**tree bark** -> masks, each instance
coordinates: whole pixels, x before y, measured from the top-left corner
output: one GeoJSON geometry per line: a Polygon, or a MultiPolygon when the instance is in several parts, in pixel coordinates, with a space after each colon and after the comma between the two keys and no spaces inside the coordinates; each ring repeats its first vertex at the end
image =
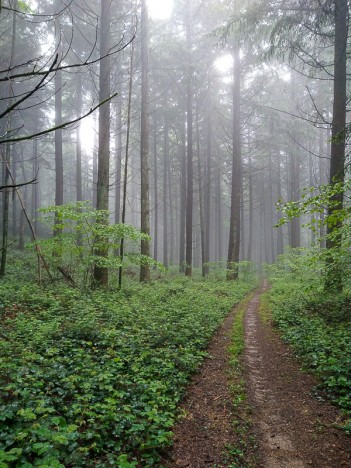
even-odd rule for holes
{"type": "MultiPolygon", "coordinates": [[[[146,0],[141,0],[141,71],[142,75],[141,80],[141,231],[143,234],[150,235],[150,212],[149,189],[149,99],[149,39],[148,12],[146,0]]],[[[142,261],[140,269],[140,281],[145,282],[150,281],[150,265],[142,261]]],[[[141,240],[141,253],[142,257],[150,257],[150,244],[149,240],[141,240]]]]}
{"type": "MultiPolygon", "coordinates": [[[[127,119],[127,125],[126,142],[125,151],[124,174],[123,181],[122,204],[121,223],[125,225],[126,219],[127,188],[128,178],[129,147],[130,143],[131,121],[132,93],[133,89],[134,58],[134,40],[131,47],[130,70],[128,92],[127,119]]],[[[120,245],[120,262],[118,282],[120,290],[122,286],[123,272],[124,246],[124,238],[122,238],[120,245]]]]}
{"type": "Polygon", "coordinates": [[[191,48],[192,44],[191,29],[192,25],[191,24],[189,1],[186,4],[186,39],[188,59],[186,74],[186,86],[187,108],[187,191],[186,214],[186,253],[185,262],[186,260],[185,273],[186,276],[192,276],[193,235],[193,73],[191,61],[191,48]]]}
{"type": "MultiPolygon", "coordinates": [[[[64,184],[63,165],[62,133],[62,129],[55,130],[55,205],[59,206],[63,205],[63,188],[64,184]]],[[[55,126],[58,126],[62,124],[62,72],[58,70],[55,74],[54,86],[55,84],[55,126]]],[[[59,60],[62,60],[61,25],[58,16],[56,19],[56,48],[59,55],[59,60]]],[[[60,223],[56,215],[55,220],[54,236],[59,236],[61,233],[61,229],[55,226],[60,223]]]]}
{"type": "Polygon", "coordinates": [[[233,89],[233,138],[232,161],[232,172],[231,203],[230,226],[228,255],[227,268],[227,280],[237,280],[239,276],[239,271],[238,267],[240,248],[240,235],[241,231],[240,226],[241,189],[241,118],[240,114],[241,96],[241,75],[240,54],[239,45],[235,43],[233,51],[234,64],[233,71],[234,78],[233,89]]]}
{"type": "MultiPolygon", "coordinates": [[[[348,19],[348,4],[347,0],[335,0],[335,35],[334,58],[334,95],[331,148],[330,171],[330,184],[333,186],[339,183],[344,183],[345,177],[345,158],[346,130],[347,80],[346,76],[348,19]]],[[[342,291],[342,273],[340,265],[336,262],[330,256],[327,262],[328,266],[328,271],[325,284],[327,289],[331,290],[342,291]]],[[[342,238],[341,232],[342,221],[338,220],[336,223],[327,227],[327,241],[326,246],[328,250],[340,250],[342,238]]],[[[328,216],[332,216],[343,208],[344,193],[336,193],[332,198],[334,205],[328,209],[328,216]]]]}
{"type": "MultiPolygon", "coordinates": [[[[79,122],[76,131],[76,200],[79,202],[83,200],[82,191],[82,152],[81,135],[80,131],[81,127],[81,122],[79,122]]],[[[81,75],[82,74],[78,73],[77,78],[77,90],[76,100],[77,114],[79,115],[82,110],[82,84],[81,75]]]]}
{"type": "Polygon", "coordinates": [[[179,272],[184,274],[185,270],[185,247],[186,225],[186,212],[187,190],[187,184],[186,161],[186,143],[185,130],[183,127],[182,131],[181,168],[181,177],[180,210],[180,220],[179,243],[179,272]]]}
{"type": "Polygon", "coordinates": [[[154,258],[157,262],[158,256],[158,225],[159,221],[158,198],[158,172],[157,149],[157,121],[155,113],[154,115],[153,124],[154,136],[153,143],[154,143],[153,147],[154,159],[154,213],[155,211],[154,220],[154,258]]]}
{"type": "MultiPolygon", "coordinates": [[[[205,207],[204,214],[205,212],[204,247],[204,256],[203,260],[204,268],[204,275],[208,277],[209,271],[210,252],[211,218],[211,186],[212,154],[212,118],[211,120],[212,108],[211,103],[209,103],[209,110],[207,115],[206,150],[206,181],[204,203],[205,201],[205,207]]],[[[209,86],[209,93],[212,86],[209,86]]]]}
{"type": "MultiPolygon", "coordinates": [[[[110,102],[108,101],[99,108],[99,139],[98,162],[97,187],[97,204],[96,206],[98,210],[108,210],[109,206],[109,175],[110,153],[110,102]]],[[[99,92],[99,99],[101,103],[110,97],[110,59],[107,55],[110,48],[110,2],[106,1],[101,1],[100,39],[100,56],[103,57],[100,61],[99,92]]],[[[94,286],[108,286],[108,268],[97,263],[94,268],[94,286]]],[[[95,256],[103,258],[108,257],[108,250],[107,246],[101,246],[95,250],[95,256]]],[[[107,213],[100,223],[107,226],[109,222],[107,213]]],[[[97,238],[97,242],[102,241],[97,238]]]]}
{"type": "Polygon", "coordinates": [[[167,188],[168,173],[169,171],[168,167],[169,159],[169,128],[168,117],[166,116],[164,120],[164,148],[163,155],[164,153],[163,170],[163,264],[167,269],[169,265],[168,260],[168,207],[167,201],[168,197],[167,188]]]}

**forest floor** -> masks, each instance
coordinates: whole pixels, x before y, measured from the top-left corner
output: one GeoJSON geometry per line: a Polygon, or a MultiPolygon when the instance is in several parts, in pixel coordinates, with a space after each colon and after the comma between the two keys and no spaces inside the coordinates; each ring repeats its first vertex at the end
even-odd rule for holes
{"type": "Polygon", "coordinates": [[[283,343],[272,326],[268,317],[260,313],[260,296],[268,286],[264,284],[260,291],[256,291],[245,303],[244,332],[245,346],[239,369],[233,370],[230,351],[233,323],[237,308],[227,317],[209,346],[209,355],[200,370],[192,379],[182,405],[183,416],[174,428],[174,443],[162,462],[167,467],[211,468],[228,467],[236,468],[253,467],[282,468],[324,467],[337,468],[351,467],[351,439],[337,427],[340,420],[340,412],[319,395],[318,399],[313,396],[315,387],[318,383],[314,377],[301,371],[301,366],[289,347],[283,343]]]}

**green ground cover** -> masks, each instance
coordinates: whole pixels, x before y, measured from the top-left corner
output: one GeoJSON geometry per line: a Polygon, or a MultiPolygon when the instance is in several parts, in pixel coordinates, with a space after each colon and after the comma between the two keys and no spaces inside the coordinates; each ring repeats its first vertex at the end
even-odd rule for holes
{"type": "MultiPolygon", "coordinates": [[[[333,402],[340,406],[347,415],[351,415],[351,313],[350,300],[347,293],[331,294],[323,291],[323,285],[318,278],[318,274],[312,275],[308,278],[302,273],[297,272],[274,275],[272,287],[269,293],[269,307],[272,313],[273,320],[280,330],[284,339],[292,345],[296,353],[303,361],[308,369],[313,371],[321,380],[320,388],[330,397],[333,402]]],[[[351,424],[346,422],[345,431],[351,432],[351,424]]]]}
{"type": "Polygon", "coordinates": [[[0,467],[112,466],[127,467],[156,465],[158,451],[170,443],[172,435],[171,428],[177,416],[177,405],[190,375],[199,365],[205,354],[206,345],[216,329],[234,304],[239,302],[253,286],[248,282],[235,283],[218,280],[165,279],[148,285],[130,285],[120,292],[86,292],[60,287],[43,290],[24,280],[15,280],[10,277],[0,284],[0,467]]]}

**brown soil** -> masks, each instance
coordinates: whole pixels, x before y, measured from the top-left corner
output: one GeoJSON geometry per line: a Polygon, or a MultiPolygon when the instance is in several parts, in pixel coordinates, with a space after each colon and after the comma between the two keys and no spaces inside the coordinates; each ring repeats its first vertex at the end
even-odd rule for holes
{"type": "MultiPolygon", "coordinates": [[[[256,453],[247,454],[249,462],[230,465],[239,467],[294,468],[312,467],[319,468],[334,468],[351,467],[351,440],[344,433],[335,427],[340,421],[340,415],[337,409],[326,402],[317,401],[310,395],[317,382],[313,377],[301,372],[300,365],[294,357],[289,347],[283,344],[270,325],[262,322],[258,315],[260,292],[257,292],[248,304],[245,320],[245,351],[243,356],[244,370],[249,401],[252,408],[251,421],[251,431],[256,436],[257,448],[256,453]]],[[[233,406],[233,397],[230,391],[230,387],[236,377],[231,374],[228,350],[235,309],[218,331],[209,348],[209,354],[198,374],[192,379],[182,406],[184,416],[174,428],[174,445],[165,456],[162,466],[195,468],[208,467],[216,468],[230,466],[226,453],[226,446],[235,447],[243,436],[233,427],[233,420],[244,417],[245,410],[233,406]]]]}
{"type": "Polygon", "coordinates": [[[209,355],[202,366],[199,373],[194,376],[190,384],[181,407],[184,416],[174,428],[174,442],[173,446],[166,456],[163,465],[169,467],[188,467],[193,468],[226,466],[225,461],[225,448],[227,444],[231,444],[235,438],[235,433],[233,427],[233,411],[232,396],[229,389],[230,385],[229,378],[230,373],[229,354],[230,339],[233,325],[234,313],[232,312],[227,318],[217,332],[208,349],[209,355]]]}

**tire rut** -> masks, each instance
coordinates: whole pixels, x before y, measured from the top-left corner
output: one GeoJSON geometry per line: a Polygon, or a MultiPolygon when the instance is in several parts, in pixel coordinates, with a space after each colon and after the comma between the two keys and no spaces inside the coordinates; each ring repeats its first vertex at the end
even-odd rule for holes
{"type": "MultiPolygon", "coordinates": [[[[325,467],[336,468],[351,465],[350,440],[344,433],[333,427],[339,416],[336,408],[326,403],[315,401],[310,394],[316,382],[312,377],[301,372],[298,363],[287,346],[282,343],[269,324],[263,324],[258,315],[261,293],[257,292],[248,305],[245,318],[245,346],[244,359],[248,396],[253,409],[253,429],[256,434],[258,445],[258,467],[277,468],[300,468],[311,467],[320,468],[325,467]]],[[[263,290],[268,289],[265,283],[263,290]]]]}

